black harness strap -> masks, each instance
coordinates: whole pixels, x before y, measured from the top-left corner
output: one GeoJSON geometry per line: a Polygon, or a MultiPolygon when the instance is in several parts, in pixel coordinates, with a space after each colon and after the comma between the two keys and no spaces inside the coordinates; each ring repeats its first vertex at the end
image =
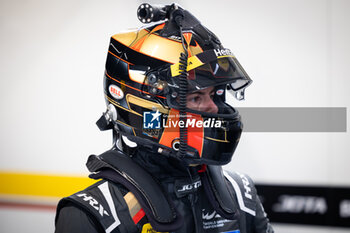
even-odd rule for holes
{"type": "Polygon", "coordinates": [[[98,179],[103,178],[111,181],[115,183],[119,183],[123,185],[134,194],[145,212],[148,219],[154,229],[158,231],[174,231],[178,229],[182,226],[183,220],[182,216],[176,210],[172,202],[168,197],[150,175],[128,157],[120,152],[112,150],[110,150],[99,156],[91,155],[88,160],[87,165],[90,171],[95,173],[90,175],[91,178],[98,179]]]}
{"type": "Polygon", "coordinates": [[[203,187],[208,198],[213,207],[217,212],[221,216],[227,219],[237,219],[239,215],[238,209],[235,205],[236,202],[234,196],[230,192],[227,185],[225,178],[223,175],[221,166],[207,166],[207,170],[200,173],[203,184],[203,187]]]}

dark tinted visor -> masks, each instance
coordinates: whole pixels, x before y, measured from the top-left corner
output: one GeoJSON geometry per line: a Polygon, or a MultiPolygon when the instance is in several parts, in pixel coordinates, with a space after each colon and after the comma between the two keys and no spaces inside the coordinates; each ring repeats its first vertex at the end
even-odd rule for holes
{"type": "MultiPolygon", "coordinates": [[[[231,88],[235,91],[239,90],[248,86],[251,82],[251,80],[238,61],[229,50],[210,50],[188,58],[187,73],[188,71],[188,91],[190,92],[206,88],[212,86],[214,86],[226,84],[230,84],[231,88]],[[217,52],[222,51],[224,52],[217,52]]],[[[174,64],[171,68],[172,75],[175,80],[179,73],[178,64],[174,64]]]]}

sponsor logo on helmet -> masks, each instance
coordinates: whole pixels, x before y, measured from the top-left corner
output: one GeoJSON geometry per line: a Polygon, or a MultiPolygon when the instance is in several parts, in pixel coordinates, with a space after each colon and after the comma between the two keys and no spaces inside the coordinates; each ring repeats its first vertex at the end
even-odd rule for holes
{"type": "Polygon", "coordinates": [[[221,96],[224,92],[224,90],[222,89],[218,89],[216,92],[217,95],[221,96]]]}
{"type": "Polygon", "coordinates": [[[118,100],[122,99],[124,97],[124,93],[118,86],[114,85],[110,85],[109,88],[109,92],[112,96],[114,98],[118,100]]]}
{"type": "Polygon", "coordinates": [[[173,35],[168,38],[178,41],[181,41],[181,37],[173,35]]]}
{"type": "Polygon", "coordinates": [[[222,56],[232,55],[233,57],[233,54],[230,49],[214,49],[215,54],[217,57],[222,56]]]}

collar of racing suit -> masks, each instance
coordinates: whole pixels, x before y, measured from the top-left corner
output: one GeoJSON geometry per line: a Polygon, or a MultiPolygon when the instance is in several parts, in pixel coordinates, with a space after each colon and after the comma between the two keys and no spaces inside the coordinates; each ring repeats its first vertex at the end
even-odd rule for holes
{"type": "Polygon", "coordinates": [[[195,170],[199,169],[195,167],[189,167],[182,162],[176,159],[171,157],[167,157],[161,154],[153,153],[149,151],[140,149],[135,153],[133,155],[131,159],[142,167],[154,177],[159,180],[175,180],[179,178],[185,178],[190,176],[189,171],[191,171],[193,176],[195,174],[195,170]]]}

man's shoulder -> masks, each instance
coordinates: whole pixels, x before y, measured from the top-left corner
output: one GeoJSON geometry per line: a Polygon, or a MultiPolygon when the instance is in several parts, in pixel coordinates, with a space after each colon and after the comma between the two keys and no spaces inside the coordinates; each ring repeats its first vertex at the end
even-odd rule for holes
{"type": "Polygon", "coordinates": [[[256,212],[256,207],[257,193],[253,180],[246,174],[234,171],[235,172],[229,171],[223,171],[224,175],[228,182],[232,187],[240,208],[243,211],[251,215],[255,216],[256,212]]]}
{"type": "Polygon", "coordinates": [[[119,226],[123,228],[126,227],[136,227],[132,219],[132,214],[138,210],[137,206],[138,204],[136,199],[124,186],[104,180],[102,180],[80,191],[62,199],[60,201],[57,207],[56,222],[57,222],[60,215],[60,211],[66,207],[75,206],[77,210],[83,212],[95,221],[100,223],[105,230],[109,228],[109,230],[116,228],[119,226]],[[120,226],[122,222],[124,226],[120,226]]]}
{"type": "Polygon", "coordinates": [[[67,203],[57,214],[55,224],[55,233],[75,232],[80,233],[78,232],[90,233],[105,232],[103,228],[99,222],[89,213],[83,210],[78,206],[73,203],[67,203]]]}
{"type": "Polygon", "coordinates": [[[231,180],[232,181],[241,187],[246,187],[255,188],[255,185],[253,180],[248,174],[239,172],[237,171],[230,171],[224,170],[223,173],[226,179],[228,179],[232,184],[231,180]]]}
{"type": "Polygon", "coordinates": [[[114,200],[120,200],[120,197],[123,197],[127,191],[122,185],[112,183],[105,180],[100,180],[84,189],[73,194],[69,196],[62,198],[57,206],[64,205],[67,203],[72,203],[77,204],[80,206],[89,207],[88,209],[96,210],[100,211],[103,215],[105,214],[110,215],[110,213],[104,210],[110,210],[107,208],[109,199],[111,198],[114,200]]]}

